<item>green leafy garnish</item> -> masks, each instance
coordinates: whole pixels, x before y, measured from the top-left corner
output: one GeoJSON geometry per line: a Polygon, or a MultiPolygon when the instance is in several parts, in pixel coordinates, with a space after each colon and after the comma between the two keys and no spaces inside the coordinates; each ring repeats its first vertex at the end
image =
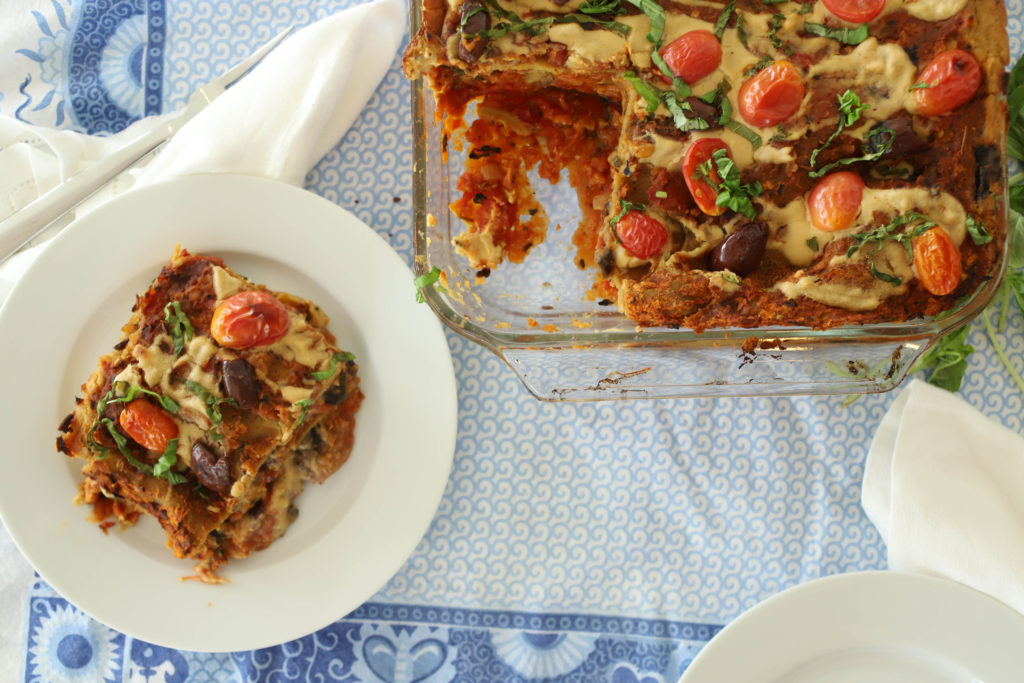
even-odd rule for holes
{"type": "Polygon", "coordinates": [[[730,0],[720,13],[716,20],[713,32],[716,37],[721,40],[725,30],[735,10],[736,0],[730,0]]]}
{"type": "Polygon", "coordinates": [[[803,2],[795,14],[800,15],[808,14],[813,12],[813,3],[807,2],[803,2]]]}
{"type": "Polygon", "coordinates": [[[233,398],[215,396],[199,383],[191,380],[186,380],[185,385],[186,389],[200,398],[207,405],[206,412],[207,416],[211,423],[211,430],[209,433],[212,439],[216,441],[220,440],[221,436],[215,429],[222,424],[223,418],[220,408],[221,403],[237,407],[237,403],[233,398]]]}
{"type": "MultiPolygon", "coordinates": [[[[104,398],[102,404],[103,408],[108,403],[122,402],[127,403],[133,401],[139,393],[147,395],[155,398],[165,410],[172,414],[177,414],[181,407],[172,399],[137,385],[132,385],[126,382],[114,382],[113,387],[104,398]]],[[[97,414],[103,411],[98,403],[97,414]]]]}
{"type": "Polygon", "coordinates": [[[621,14],[623,11],[619,0],[586,0],[577,7],[577,11],[586,14],[621,14]]]}
{"type": "Polygon", "coordinates": [[[666,16],[665,10],[654,0],[627,0],[631,4],[641,10],[650,20],[650,31],[647,37],[648,41],[654,45],[656,51],[660,46],[665,26],[666,16]]]}
{"type": "Polygon", "coordinates": [[[841,133],[844,129],[851,126],[859,120],[862,112],[870,108],[870,105],[862,103],[858,95],[848,89],[837,97],[839,104],[839,118],[836,130],[828,137],[824,143],[813,151],[810,157],[810,167],[815,167],[817,156],[833,142],[841,133]]]}
{"type": "Polygon", "coordinates": [[[673,122],[678,129],[682,131],[705,130],[709,128],[710,124],[702,118],[696,116],[693,111],[691,106],[686,102],[680,102],[670,93],[664,93],[663,98],[663,102],[673,118],[673,122]]]}
{"type": "Polygon", "coordinates": [[[840,159],[808,173],[810,177],[815,178],[820,177],[837,167],[865,161],[875,161],[891,150],[894,138],[891,134],[886,136],[890,131],[882,125],[871,130],[868,134],[865,149],[870,150],[860,156],[840,159]]]}
{"type": "Polygon", "coordinates": [[[735,284],[740,284],[740,278],[735,274],[730,271],[721,271],[721,277],[728,282],[735,284]]]}
{"type": "Polygon", "coordinates": [[[174,485],[186,482],[186,477],[172,469],[177,464],[177,450],[179,441],[178,437],[170,440],[164,452],[153,466],[152,471],[153,475],[167,480],[174,485]]]}
{"type": "Polygon", "coordinates": [[[625,35],[629,35],[630,27],[619,22],[597,19],[595,15],[621,11],[621,7],[617,1],[611,2],[584,3],[576,13],[537,17],[525,20],[514,13],[501,7],[495,0],[486,0],[492,14],[500,19],[491,28],[468,34],[464,29],[469,18],[481,11],[487,11],[482,7],[476,7],[463,15],[459,28],[467,37],[501,37],[511,33],[524,33],[529,36],[537,36],[545,33],[552,24],[575,23],[593,25],[625,35]]]}
{"type": "Polygon", "coordinates": [[[176,357],[181,355],[184,350],[185,344],[192,340],[194,333],[193,328],[187,316],[184,314],[178,301],[171,301],[164,308],[164,317],[170,329],[172,337],[174,354],[176,357]]]}
{"type": "Polygon", "coordinates": [[[762,138],[753,130],[733,119],[731,103],[726,96],[730,86],[728,81],[723,80],[716,88],[702,96],[701,100],[720,109],[720,113],[717,123],[722,126],[736,133],[750,142],[755,151],[763,142],[762,138]]]}
{"type": "MultiPolygon", "coordinates": [[[[435,265],[426,273],[417,276],[414,280],[414,285],[416,289],[416,303],[425,303],[424,290],[427,287],[434,286],[439,280],[441,273],[441,269],[435,265]]],[[[438,288],[445,294],[447,290],[443,287],[438,288]]]]}
{"type": "Polygon", "coordinates": [[[300,425],[304,420],[307,414],[309,407],[312,403],[312,399],[308,398],[294,402],[293,406],[299,408],[300,410],[296,423],[296,426],[300,425]]]}
{"type": "Polygon", "coordinates": [[[968,215],[966,219],[966,228],[971,238],[975,245],[982,245],[992,241],[992,237],[985,227],[983,223],[972,216],[968,215]]]}
{"type": "Polygon", "coordinates": [[[776,13],[772,15],[769,25],[768,37],[773,47],[777,49],[781,48],[783,44],[782,40],[778,37],[777,32],[782,26],[785,19],[785,15],[776,13]]]}
{"type": "Polygon", "coordinates": [[[807,33],[814,35],[828,38],[847,45],[858,45],[869,37],[869,33],[867,23],[855,28],[832,28],[822,24],[809,22],[805,22],[804,29],[807,33]]]}
{"type": "Polygon", "coordinates": [[[895,216],[888,224],[877,227],[870,231],[852,235],[854,242],[848,249],[846,254],[849,258],[859,249],[867,244],[874,243],[880,247],[882,242],[888,240],[896,241],[905,247],[909,259],[912,263],[912,240],[937,224],[922,214],[915,212],[895,216]],[[904,227],[916,223],[911,230],[904,227]]]}
{"type": "Polygon", "coordinates": [[[932,88],[935,84],[924,82],[919,82],[912,85],[908,88],[908,91],[912,91],[922,89],[932,88]]]}
{"type": "Polygon", "coordinates": [[[334,374],[335,369],[339,363],[354,360],[354,355],[349,352],[339,352],[332,355],[328,368],[324,370],[313,372],[311,374],[312,378],[318,381],[326,380],[334,374]]]}
{"type": "Polygon", "coordinates": [[[712,153],[711,157],[699,166],[693,178],[706,182],[714,188],[717,194],[716,205],[741,213],[752,219],[756,217],[756,210],[750,198],[762,193],[763,189],[759,181],[751,185],[741,183],[739,168],[728,155],[728,149],[718,149],[712,153]],[[721,178],[721,182],[715,182],[713,171],[721,178]]]}
{"type": "Polygon", "coordinates": [[[874,262],[870,262],[869,267],[871,274],[876,278],[885,282],[898,286],[902,284],[902,281],[897,277],[889,273],[878,270],[874,262]]]}
{"type": "Polygon", "coordinates": [[[807,239],[805,243],[811,250],[816,252],[820,250],[820,247],[816,236],[807,239]]]}
{"type": "Polygon", "coordinates": [[[649,114],[654,112],[661,102],[661,98],[660,91],[647,83],[633,72],[626,72],[622,76],[633,85],[637,92],[647,103],[647,113],[649,114]]]}
{"type": "Polygon", "coordinates": [[[774,62],[773,58],[769,56],[765,56],[753,65],[744,71],[743,78],[749,78],[767,67],[774,62]]]}

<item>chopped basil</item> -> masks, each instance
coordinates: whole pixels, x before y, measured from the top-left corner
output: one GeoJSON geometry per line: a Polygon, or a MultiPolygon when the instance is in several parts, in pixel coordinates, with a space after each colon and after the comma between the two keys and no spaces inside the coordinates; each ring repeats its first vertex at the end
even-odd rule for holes
{"type": "Polygon", "coordinates": [[[826,165],[819,169],[809,172],[809,176],[815,178],[820,177],[836,167],[864,161],[874,161],[880,158],[892,148],[894,136],[890,135],[885,137],[888,130],[883,127],[875,127],[868,135],[866,148],[872,150],[860,156],[841,159],[826,165]]]}
{"type": "Polygon", "coordinates": [[[805,22],[804,26],[804,30],[810,34],[828,38],[847,45],[857,45],[867,39],[869,35],[867,24],[863,24],[856,28],[832,28],[822,24],[809,22],[805,22]]]}
{"type": "Polygon", "coordinates": [[[711,157],[699,166],[693,178],[706,182],[714,188],[717,194],[716,205],[741,213],[752,219],[756,217],[756,210],[751,200],[752,197],[759,195],[764,191],[759,181],[752,185],[742,184],[739,169],[729,156],[727,149],[717,149],[711,157]],[[713,175],[713,170],[722,181],[716,182],[713,175]]]}
{"type": "Polygon", "coordinates": [[[729,1],[720,13],[715,23],[713,33],[720,41],[723,34],[735,9],[736,1],[734,0],[729,0],[729,1]]]}
{"type": "Polygon", "coordinates": [[[170,329],[172,337],[174,354],[176,357],[181,355],[184,350],[184,345],[192,340],[194,333],[193,328],[186,314],[184,314],[178,301],[173,301],[164,306],[164,317],[170,329]]]}
{"type": "Polygon", "coordinates": [[[218,397],[210,393],[207,389],[197,382],[190,380],[186,380],[185,385],[186,389],[197,396],[207,405],[206,414],[211,423],[211,438],[218,441],[221,437],[214,429],[222,424],[223,418],[220,408],[220,404],[224,403],[233,406],[237,406],[237,402],[234,399],[226,397],[218,397]]]}
{"type": "MultiPolygon", "coordinates": [[[[744,48],[748,48],[748,35],[747,35],[742,12],[741,13],[738,9],[735,14],[736,16],[736,21],[737,37],[744,48]]],[[[784,2],[785,0],[780,0],[784,2]]]]}
{"type": "Polygon", "coordinates": [[[339,352],[332,355],[329,366],[327,369],[310,373],[312,378],[318,381],[326,380],[333,375],[336,367],[339,363],[354,360],[354,355],[349,352],[339,352]]]}
{"type": "Polygon", "coordinates": [[[577,7],[577,11],[586,14],[622,14],[622,9],[621,4],[619,0],[586,0],[577,7]]]}
{"type": "Polygon", "coordinates": [[[860,118],[863,111],[869,109],[870,105],[861,103],[859,95],[848,89],[841,94],[837,96],[839,104],[839,120],[837,128],[826,140],[823,144],[814,150],[810,157],[810,167],[815,166],[817,156],[833,142],[843,130],[857,122],[860,118]]]}
{"type": "Polygon", "coordinates": [[[670,93],[666,92],[663,96],[663,101],[666,107],[672,115],[675,126],[681,131],[705,130],[709,128],[710,124],[702,118],[695,116],[689,104],[685,102],[680,102],[670,93]],[[686,115],[689,110],[690,116],[686,115]]]}
{"type": "Polygon", "coordinates": [[[651,59],[659,69],[672,83],[674,95],[677,99],[682,100],[690,96],[691,92],[689,85],[674,73],[659,52],[653,51],[651,55],[651,59]]]}
{"type": "Polygon", "coordinates": [[[760,147],[763,142],[762,138],[756,132],[733,119],[730,119],[722,125],[748,140],[755,150],[760,147]]]}
{"type": "Polygon", "coordinates": [[[816,236],[814,236],[805,241],[809,249],[816,252],[820,250],[819,242],[816,236]]]}
{"type": "Polygon", "coordinates": [[[967,336],[970,330],[970,323],[943,337],[915,363],[910,372],[932,369],[927,379],[929,383],[952,392],[959,391],[967,365],[967,357],[975,351],[974,347],[966,343],[967,336]]]}
{"type": "Polygon", "coordinates": [[[922,89],[932,88],[935,84],[924,82],[918,82],[909,87],[907,91],[912,91],[922,89]]]}
{"type": "Polygon", "coordinates": [[[785,16],[782,14],[777,13],[772,15],[769,25],[769,29],[768,36],[771,43],[774,48],[778,49],[782,47],[783,43],[782,39],[778,37],[777,32],[782,26],[785,16]]]}
{"type": "Polygon", "coordinates": [[[296,422],[296,426],[300,425],[305,419],[309,407],[312,403],[312,399],[307,398],[296,401],[292,406],[300,408],[300,411],[296,422]]]}
{"type": "Polygon", "coordinates": [[[795,13],[798,15],[802,15],[812,13],[814,4],[810,2],[805,2],[801,4],[800,9],[795,13]]]}
{"type": "MultiPolygon", "coordinates": [[[[538,17],[524,20],[513,12],[506,10],[493,0],[487,0],[495,16],[502,20],[495,23],[492,28],[469,34],[463,30],[464,35],[494,38],[501,37],[510,33],[525,33],[530,36],[537,36],[546,32],[551,24],[575,23],[593,25],[625,35],[630,33],[630,26],[618,22],[598,19],[593,15],[618,12],[622,10],[617,0],[610,2],[585,3],[579,9],[579,13],[538,17]]],[[[460,30],[464,29],[465,22],[475,14],[485,10],[481,6],[468,12],[463,16],[460,30]]]]}
{"type": "MultiPolygon", "coordinates": [[[[137,385],[132,385],[126,382],[115,382],[112,389],[104,398],[103,407],[108,403],[121,402],[128,403],[134,400],[137,394],[141,393],[155,398],[165,410],[172,414],[177,414],[181,407],[172,399],[137,385]],[[122,390],[126,393],[121,395],[122,390]]],[[[98,405],[98,413],[103,411],[98,405]]]]}
{"type": "Polygon", "coordinates": [[[164,452],[152,468],[152,475],[168,480],[173,485],[186,482],[186,478],[172,469],[177,464],[177,450],[179,439],[175,438],[170,440],[164,452]]]}
{"type": "Polygon", "coordinates": [[[655,191],[655,197],[661,199],[669,198],[668,197],[668,193],[662,190],[657,190],[659,191],[655,191]]]}
{"type": "Polygon", "coordinates": [[[773,63],[773,58],[769,56],[763,57],[757,62],[746,70],[743,75],[745,79],[754,75],[773,63]]]}
{"type": "Polygon", "coordinates": [[[878,270],[873,261],[870,264],[870,271],[873,276],[885,282],[898,286],[902,284],[902,281],[897,277],[891,274],[878,270]]]}
{"type": "Polygon", "coordinates": [[[635,210],[641,212],[646,211],[646,206],[641,203],[637,203],[626,200],[619,200],[620,212],[609,221],[609,226],[617,242],[622,243],[617,233],[616,227],[620,220],[630,211],[635,210]]]}
{"type": "Polygon", "coordinates": [[[622,76],[633,85],[637,92],[647,103],[647,114],[653,113],[661,102],[660,91],[647,83],[640,78],[633,72],[626,72],[622,76]]]}
{"type": "Polygon", "coordinates": [[[721,277],[728,282],[735,284],[740,284],[740,278],[735,274],[730,271],[721,271],[721,277]]]}
{"type": "Polygon", "coordinates": [[[650,20],[651,27],[647,38],[655,47],[655,52],[660,46],[665,26],[666,16],[665,10],[654,0],[627,0],[633,5],[642,11],[650,20]]]}
{"type": "Polygon", "coordinates": [[[982,245],[992,241],[992,237],[980,220],[976,220],[973,216],[968,215],[966,221],[966,228],[971,238],[975,245],[982,245]]]}
{"type": "MultiPolygon", "coordinates": [[[[438,281],[442,272],[438,266],[433,266],[431,270],[414,278],[414,285],[416,289],[416,302],[421,303],[425,302],[424,291],[425,288],[435,285],[438,281]]],[[[447,291],[442,287],[438,287],[443,292],[447,291]]]]}
{"type": "Polygon", "coordinates": [[[895,240],[904,246],[908,255],[908,260],[912,261],[912,240],[937,224],[922,214],[914,211],[894,217],[888,224],[877,227],[867,232],[851,235],[855,243],[848,248],[846,255],[851,256],[860,248],[869,243],[874,243],[880,246],[884,240],[895,240]],[[909,231],[904,227],[914,223],[919,223],[909,231]],[[896,232],[900,228],[904,228],[902,232],[896,232]]]}

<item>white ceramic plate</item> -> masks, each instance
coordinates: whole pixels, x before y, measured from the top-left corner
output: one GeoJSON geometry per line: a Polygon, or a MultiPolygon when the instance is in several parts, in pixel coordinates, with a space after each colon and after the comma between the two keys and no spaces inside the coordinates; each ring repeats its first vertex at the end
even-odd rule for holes
{"type": "Polygon", "coordinates": [[[0,424],[6,443],[0,454],[0,513],[12,537],[39,574],[67,599],[101,622],[140,639],[173,648],[207,651],[249,650],[299,638],[339,619],[368,599],[397,572],[425,533],[443,494],[452,462],[457,426],[457,400],[451,355],[441,325],[426,305],[415,304],[413,275],[399,256],[371,229],[348,212],[308,191],[266,180],[220,175],[184,178],[128,193],[84,216],[47,247],[16,286],[0,312],[0,375],[3,379],[0,424]],[[216,587],[179,579],[190,574],[193,562],[174,558],[157,523],[147,518],[134,528],[106,535],[86,519],[90,509],[71,504],[80,481],[80,465],[55,451],[56,430],[100,355],[111,350],[136,298],[171,257],[176,243],[192,252],[220,256],[236,271],[271,288],[314,300],[326,311],[340,346],[356,354],[365,398],[357,418],[354,449],[348,462],[322,485],[310,485],[298,499],[299,519],[268,549],[229,563],[221,574],[231,582],[216,587]]]}
{"type": "Polygon", "coordinates": [[[688,667],[679,683],[1019,683],[1024,675],[1024,617],[998,601],[958,583],[929,576],[891,572],[868,572],[838,575],[813,581],[784,591],[750,609],[716,635],[688,667]]]}

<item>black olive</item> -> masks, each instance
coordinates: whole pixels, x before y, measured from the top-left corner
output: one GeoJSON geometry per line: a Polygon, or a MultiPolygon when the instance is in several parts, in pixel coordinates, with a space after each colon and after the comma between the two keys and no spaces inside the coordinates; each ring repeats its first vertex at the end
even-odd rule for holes
{"type": "Polygon", "coordinates": [[[468,0],[460,6],[460,31],[462,35],[458,47],[459,56],[465,61],[475,63],[485,50],[489,39],[478,34],[489,29],[491,24],[490,15],[479,0],[468,0]]]}
{"type": "Polygon", "coordinates": [[[239,408],[251,408],[258,404],[260,392],[260,384],[252,367],[247,361],[241,358],[221,362],[222,376],[225,394],[236,402],[239,408]]]}
{"type": "Polygon", "coordinates": [[[737,275],[744,276],[749,274],[757,268],[763,258],[769,233],[768,225],[763,221],[745,223],[737,228],[715,247],[711,251],[709,255],[709,262],[711,270],[729,270],[737,275]]]}
{"type": "Polygon", "coordinates": [[[231,486],[231,481],[227,457],[218,454],[203,442],[195,441],[191,449],[191,468],[201,483],[207,488],[218,493],[227,493],[231,486]]]}

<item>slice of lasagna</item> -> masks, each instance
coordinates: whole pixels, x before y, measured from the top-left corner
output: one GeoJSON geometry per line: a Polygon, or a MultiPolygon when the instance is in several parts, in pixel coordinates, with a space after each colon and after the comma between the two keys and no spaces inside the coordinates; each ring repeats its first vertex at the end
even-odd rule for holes
{"type": "Polygon", "coordinates": [[[199,580],[218,582],[216,570],[231,558],[245,557],[278,539],[299,514],[294,502],[307,481],[321,483],[347,460],[352,448],[356,413],[363,399],[353,355],[338,348],[323,311],[310,301],[271,291],[233,272],[219,259],[179,251],[137,302],[120,341],[85,382],[76,408],[61,424],[56,449],[85,461],[79,501],[93,505],[95,521],[103,527],[134,524],[143,512],[154,516],[166,532],[168,545],[177,557],[194,559],[199,580]]]}

